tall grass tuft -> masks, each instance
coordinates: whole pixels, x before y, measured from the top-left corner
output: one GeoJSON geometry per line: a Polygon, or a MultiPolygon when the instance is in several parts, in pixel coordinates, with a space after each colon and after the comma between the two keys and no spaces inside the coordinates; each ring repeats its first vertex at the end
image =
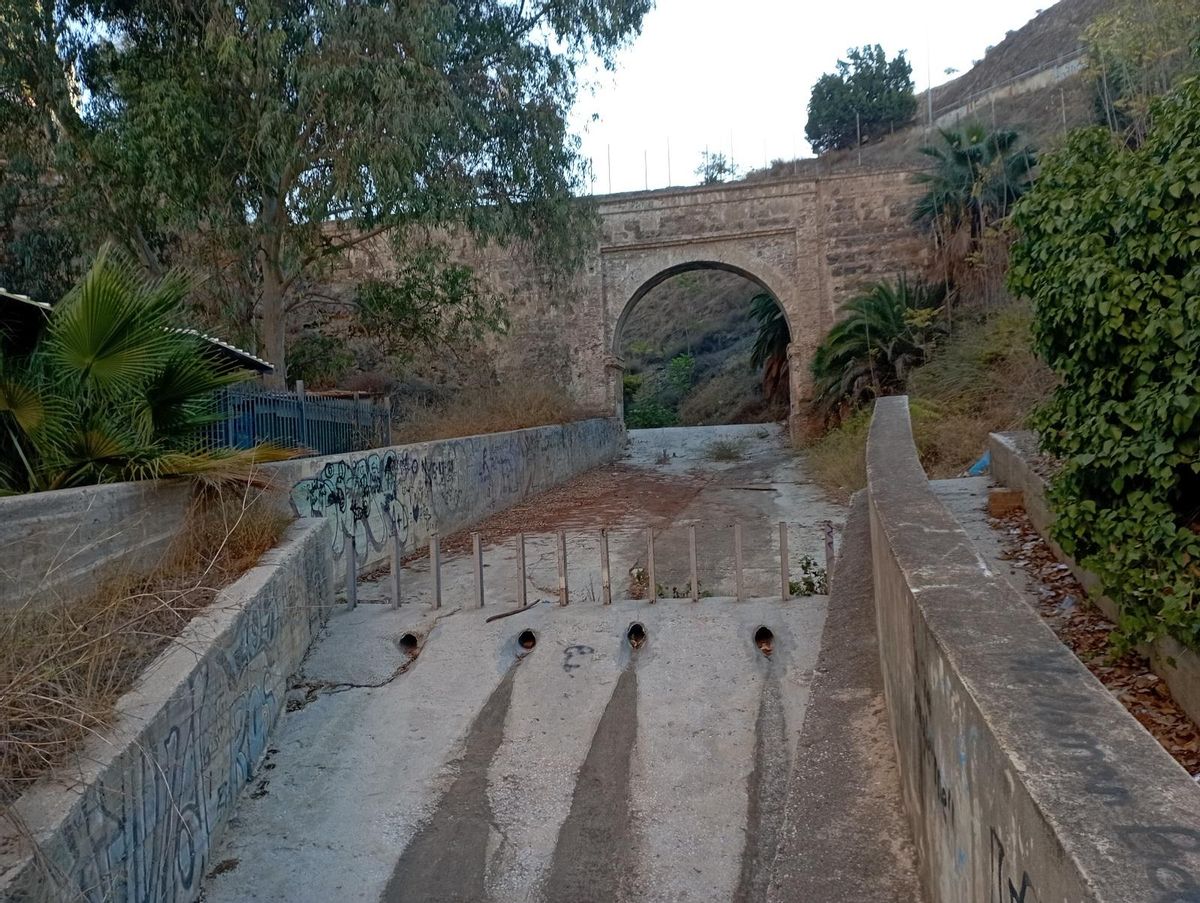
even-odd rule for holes
{"type": "Polygon", "coordinates": [[[576,403],[564,388],[552,383],[515,380],[498,385],[464,390],[457,398],[445,405],[415,407],[402,416],[393,431],[394,441],[402,444],[566,423],[597,415],[576,403]]]}
{"type": "Polygon", "coordinates": [[[19,609],[0,611],[0,811],[43,773],[65,762],[89,735],[100,733],[110,724],[114,706],[121,695],[130,690],[144,669],[199,611],[279,541],[291,518],[272,509],[256,488],[212,493],[197,501],[178,536],[156,568],[147,574],[111,575],[83,598],[40,609],[31,601],[19,609]]]}

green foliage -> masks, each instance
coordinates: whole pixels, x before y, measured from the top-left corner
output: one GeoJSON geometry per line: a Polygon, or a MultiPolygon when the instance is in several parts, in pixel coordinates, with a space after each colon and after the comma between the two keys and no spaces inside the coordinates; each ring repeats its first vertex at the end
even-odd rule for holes
{"type": "Polygon", "coordinates": [[[672,388],[682,395],[692,387],[694,381],[695,365],[695,357],[690,354],[680,354],[671,359],[667,368],[667,379],[672,388]]]}
{"type": "Polygon", "coordinates": [[[828,575],[826,569],[813,556],[805,554],[799,560],[798,565],[793,566],[793,571],[797,576],[789,581],[789,591],[792,596],[803,597],[828,594],[828,575]]]}
{"type": "Polygon", "coordinates": [[[893,393],[903,387],[909,371],[923,363],[941,332],[935,318],[945,300],[942,287],[913,284],[902,277],[894,283],[878,283],[848,302],[843,309],[843,319],[833,327],[817,349],[812,366],[815,383],[815,405],[828,414],[844,406],[855,407],[875,397],[893,393]]]}
{"type": "Polygon", "coordinates": [[[674,409],[658,401],[648,399],[637,401],[625,409],[625,419],[628,429],[641,429],[658,428],[674,426],[678,424],[678,416],[674,409]]]}
{"type": "Polygon", "coordinates": [[[1097,120],[1113,131],[1122,133],[1131,144],[1141,143],[1145,136],[1154,99],[1169,92],[1185,78],[1200,71],[1200,20],[1193,0],[1119,0],[1094,20],[1085,31],[1088,70],[1095,82],[1095,103],[1097,120]]]}
{"type": "Polygon", "coordinates": [[[928,187],[913,207],[913,220],[933,229],[939,240],[944,242],[961,231],[968,230],[973,241],[978,241],[985,228],[1006,218],[1015,203],[1030,187],[1037,156],[1032,147],[1020,145],[1018,132],[1011,130],[988,131],[977,122],[957,130],[939,130],[942,141],[940,145],[921,147],[921,152],[935,161],[934,171],[918,173],[915,180],[928,187]]]}
{"type": "Polygon", "coordinates": [[[303,380],[307,388],[327,388],[335,386],[345,375],[354,363],[354,356],[347,350],[344,341],[315,329],[305,329],[289,346],[287,356],[287,368],[290,380],[303,380]]]}
{"type": "Polygon", "coordinates": [[[623,376],[623,388],[624,408],[627,409],[632,405],[635,397],[642,387],[644,382],[644,378],[642,374],[625,373],[623,376]]]}
{"type": "Polygon", "coordinates": [[[701,164],[696,168],[695,173],[704,185],[716,184],[737,179],[740,174],[739,168],[733,160],[722,153],[705,151],[701,154],[701,164]]]}
{"type": "Polygon", "coordinates": [[[750,304],[750,316],[759,324],[750,359],[750,366],[754,369],[762,368],[772,361],[780,361],[786,364],[787,350],[791,338],[785,315],[773,296],[767,293],[761,293],[752,298],[750,304]]]}
{"type": "Polygon", "coordinates": [[[1133,151],[1104,129],[1074,133],[1063,149],[1045,161],[1036,187],[1017,205],[1014,220],[1022,236],[1014,248],[1010,287],[1034,302],[1036,348],[1062,381],[1036,419],[1044,450],[1062,462],[1049,491],[1057,515],[1053,534],[1063,548],[1100,576],[1106,593],[1121,606],[1121,635],[1131,643],[1168,632],[1192,647],[1200,646],[1200,619],[1196,612],[1200,557],[1200,382],[1196,379],[1200,347],[1200,141],[1194,124],[1200,120],[1200,84],[1192,83],[1155,107],[1144,145],[1133,151]]]}
{"type": "Polygon", "coordinates": [[[69,486],[179,474],[231,474],[256,460],[257,453],[205,453],[194,450],[196,429],[220,419],[212,400],[215,389],[244,378],[244,374],[219,370],[204,357],[199,338],[171,327],[172,317],[186,295],[190,282],[176,271],[156,280],[144,280],[133,265],[114,254],[103,253],[78,285],[54,309],[40,339],[30,354],[0,356],[0,494],[62,488],[69,486]]]}
{"type": "Polygon", "coordinates": [[[902,51],[889,61],[882,47],[877,45],[847,50],[848,60],[838,60],[836,72],[822,75],[814,85],[808,107],[806,135],[814,150],[818,153],[857,146],[860,128],[864,144],[908,123],[916,113],[917,106],[910,64],[902,51]]]}
{"type": "Polygon", "coordinates": [[[182,8],[149,0],[84,0],[63,4],[10,4],[0,19],[0,84],[21,86],[42,127],[59,145],[57,170],[79,235],[117,235],[152,273],[182,250],[216,264],[220,300],[242,299],[241,319],[257,313],[263,353],[284,371],[287,315],[313,299],[313,285],[355,247],[382,233],[462,232],[479,241],[527,242],[555,272],[573,270],[591,238],[595,212],[573,196],[586,194],[588,167],[566,123],[577,92],[576,69],[590,58],[610,64],[617,49],[639,30],[651,0],[562,0],[552,3],[397,3],[380,0],[328,3],[215,0],[182,8]]]}
{"type": "Polygon", "coordinates": [[[60,222],[59,193],[53,171],[54,148],[44,131],[39,129],[36,114],[18,92],[0,91],[0,172],[0,287],[50,304],[69,290],[74,272],[72,262],[77,249],[74,237],[60,222]]]}
{"type": "Polygon", "coordinates": [[[785,315],[776,300],[768,293],[762,293],[751,299],[751,317],[759,324],[750,356],[751,369],[762,369],[762,389],[764,398],[770,401],[786,401],[789,390],[789,374],[787,352],[791,339],[785,315]]]}
{"type": "Polygon", "coordinates": [[[434,245],[410,249],[401,245],[398,250],[401,261],[396,275],[387,280],[368,279],[357,287],[356,301],[361,327],[390,356],[405,357],[418,347],[449,347],[465,340],[478,340],[485,332],[504,331],[508,324],[504,301],[469,267],[450,261],[446,249],[434,245]]]}

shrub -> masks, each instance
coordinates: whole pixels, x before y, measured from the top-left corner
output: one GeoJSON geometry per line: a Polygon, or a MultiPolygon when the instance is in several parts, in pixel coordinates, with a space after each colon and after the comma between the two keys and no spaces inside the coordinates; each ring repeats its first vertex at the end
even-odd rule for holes
{"type": "Polygon", "coordinates": [[[293,340],[288,349],[286,371],[290,379],[302,379],[309,389],[331,388],[339,383],[354,363],[354,357],[347,349],[344,341],[316,330],[306,330],[293,340]]]}
{"type": "Polygon", "coordinates": [[[743,460],[746,454],[746,447],[743,441],[725,439],[712,441],[706,449],[706,457],[710,460],[716,462],[737,462],[743,460]]]}
{"type": "Polygon", "coordinates": [[[844,406],[856,407],[873,398],[903,389],[908,371],[924,362],[941,329],[935,319],[945,296],[941,288],[909,283],[903,276],[894,283],[877,283],[845,304],[842,320],[833,327],[817,349],[812,363],[816,406],[828,414],[844,406]]]}
{"type": "Polygon", "coordinates": [[[637,401],[626,409],[625,416],[626,425],[630,429],[639,429],[658,428],[674,426],[678,424],[678,417],[674,410],[659,402],[650,400],[637,401]]]}
{"type": "Polygon", "coordinates": [[[1105,592],[1121,606],[1120,639],[1129,643],[1169,632],[1190,646],[1200,645],[1200,619],[1195,610],[1200,561],[1200,381],[1196,378],[1200,345],[1200,144],[1194,124],[1200,119],[1200,84],[1193,84],[1157,105],[1145,144],[1130,151],[1104,129],[1078,132],[1045,164],[1037,185],[1018,206],[1014,217],[1021,234],[1012,254],[1011,289],[1034,300],[1036,347],[1062,382],[1035,419],[1044,450],[1060,460],[1061,468],[1051,482],[1050,499],[1057,513],[1053,534],[1062,547],[1101,578],[1105,592]]]}

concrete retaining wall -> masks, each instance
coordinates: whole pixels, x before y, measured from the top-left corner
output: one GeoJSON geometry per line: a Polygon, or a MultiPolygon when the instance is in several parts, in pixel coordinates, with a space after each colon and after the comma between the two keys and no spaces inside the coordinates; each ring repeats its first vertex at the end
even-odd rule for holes
{"type": "Polygon", "coordinates": [[[42,782],[13,806],[27,833],[18,833],[9,822],[0,823],[0,900],[54,903],[69,900],[172,903],[196,900],[202,875],[211,867],[210,852],[240,792],[256,778],[269,733],[284,705],[288,676],[296,670],[333,598],[329,522],[308,520],[296,523],[282,543],[216,599],[211,607],[194,619],[119,702],[114,731],[88,742],[72,766],[59,770],[59,780],[42,782]],[[27,837],[35,838],[42,860],[36,861],[27,837]]]}
{"type": "MultiPolygon", "coordinates": [[[[999,483],[1022,492],[1024,506],[1032,524],[1047,542],[1056,556],[1069,567],[1074,575],[1089,593],[1089,599],[1112,621],[1119,619],[1117,605],[1102,593],[1100,581],[1096,575],[1083,568],[1049,537],[1054,517],[1046,498],[1046,482],[1033,466],[1031,461],[1037,453],[1037,436],[1031,432],[990,434],[989,443],[992,475],[999,483]]],[[[1200,656],[1170,637],[1162,637],[1140,650],[1150,661],[1153,669],[1167,684],[1174,698],[1194,722],[1200,723],[1200,656]]]]}
{"type": "Polygon", "coordinates": [[[187,511],[192,489],[187,483],[166,481],[101,485],[0,498],[0,607],[16,607],[27,603],[44,604],[94,584],[97,573],[110,573],[117,568],[140,571],[152,568],[174,538],[187,511]]]}
{"type": "Polygon", "coordinates": [[[345,550],[353,534],[360,567],[387,561],[387,540],[395,529],[409,550],[426,543],[432,533],[449,534],[619,456],[626,434],[621,420],[604,418],[581,421],[569,424],[400,446],[344,456],[303,459],[271,466],[272,484],[286,494],[293,509],[302,516],[324,516],[334,520],[333,550],[339,575],[345,572],[345,550]]]}
{"type": "Polygon", "coordinates": [[[910,428],[906,398],[882,398],[876,405],[867,452],[874,586],[885,691],[898,755],[905,804],[913,825],[926,890],[933,903],[1096,901],[1155,903],[1200,899],[1200,789],[1065,647],[1009,585],[991,573],[959,525],[934,497],[919,463],[910,428]]]}
{"type": "MultiPolygon", "coordinates": [[[[307,516],[330,516],[334,521],[332,543],[339,573],[344,573],[343,550],[351,533],[356,534],[360,564],[385,561],[382,541],[394,523],[410,548],[427,541],[431,531],[450,533],[614,458],[624,444],[624,425],[616,419],[593,419],[562,425],[385,448],[344,456],[302,459],[264,467],[280,506],[307,516]]],[[[190,487],[182,481],[106,485],[0,499],[0,607],[45,603],[95,585],[98,576],[115,567],[138,571],[152,568],[182,523],[189,507],[190,487]]]]}

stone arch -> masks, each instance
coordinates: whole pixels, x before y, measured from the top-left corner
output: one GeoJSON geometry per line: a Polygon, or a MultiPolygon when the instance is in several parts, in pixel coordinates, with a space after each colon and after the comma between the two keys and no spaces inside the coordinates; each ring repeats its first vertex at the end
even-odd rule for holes
{"type": "Polygon", "coordinates": [[[655,274],[642,283],[626,301],[613,326],[610,338],[612,354],[619,359],[621,339],[628,320],[643,298],[657,286],[676,276],[689,272],[704,270],[718,270],[733,273],[757,285],[774,298],[781,309],[788,326],[789,336],[793,334],[793,326],[792,317],[783,303],[780,293],[765,279],[754,273],[739,266],[726,262],[702,259],[671,265],[655,274]]]}
{"type": "Polygon", "coordinates": [[[607,371],[607,398],[618,416],[624,417],[622,382],[624,363],[620,353],[620,342],[630,315],[653,288],[682,273],[708,269],[734,273],[756,284],[772,295],[782,311],[789,330],[789,421],[794,425],[807,397],[807,357],[798,354],[798,329],[803,329],[803,323],[821,320],[821,311],[812,309],[811,300],[798,290],[796,245],[791,229],[777,233],[757,236],[753,239],[626,249],[604,255],[603,270],[606,317],[607,371]]]}

